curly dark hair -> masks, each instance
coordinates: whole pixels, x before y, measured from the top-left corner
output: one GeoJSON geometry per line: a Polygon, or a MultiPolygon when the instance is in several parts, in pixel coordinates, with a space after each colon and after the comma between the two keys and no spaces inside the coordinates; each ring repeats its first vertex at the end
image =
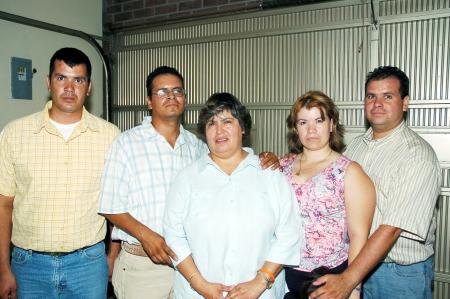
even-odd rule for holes
{"type": "Polygon", "coordinates": [[[233,117],[237,119],[241,128],[243,131],[243,142],[248,140],[251,129],[252,123],[251,116],[245,106],[233,95],[229,93],[224,92],[222,93],[215,93],[210,96],[205,104],[205,106],[200,110],[197,127],[197,131],[204,142],[206,142],[206,125],[209,120],[214,116],[224,111],[230,111],[233,117]]]}
{"type": "Polygon", "coordinates": [[[333,126],[329,141],[330,148],[337,152],[342,153],[345,148],[344,139],[344,127],[339,122],[339,113],[332,99],[325,94],[319,91],[308,91],[297,99],[291,108],[290,114],[288,116],[286,121],[288,130],[288,148],[291,153],[299,153],[303,152],[303,146],[300,141],[296,127],[297,121],[297,113],[303,108],[311,109],[315,107],[319,109],[321,113],[322,120],[325,120],[325,115],[331,120],[333,120],[333,126]]]}
{"type": "Polygon", "coordinates": [[[367,95],[367,88],[368,84],[372,81],[376,81],[385,79],[390,78],[395,78],[399,80],[400,86],[400,95],[402,99],[409,95],[409,79],[405,73],[397,67],[389,66],[381,66],[376,68],[371,72],[368,73],[366,77],[365,88],[365,92],[367,95]]]}

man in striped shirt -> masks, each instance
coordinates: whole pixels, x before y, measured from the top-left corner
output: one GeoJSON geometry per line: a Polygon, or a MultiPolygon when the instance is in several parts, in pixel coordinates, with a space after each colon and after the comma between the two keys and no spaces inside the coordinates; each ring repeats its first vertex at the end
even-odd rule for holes
{"type": "Polygon", "coordinates": [[[441,183],[439,162],[432,147],[416,133],[408,128],[404,120],[404,114],[407,110],[409,99],[409,80],[405,73],[395,67],[380,67],[369,73],[366,82],[365,111],[370,127],[368,131],[351,142],[346,151],[348,157],[360,163],[375,184],[377,193],[377,204],[369,240],[354,261],[343,274],[334,276],[328,275],[317,280],[315,284],[327,284],[314,292],[310,298],[347,298],[351,291],[365,278],[363,289],[365,299],[403,298],[432,299],[431,289],[433,277],[433,260],[436,223],[435,207],[441,183]]]}
{"type": "MultiPolygon", "coordinates": [[[[176,69],[163,66],[155,69],[147,78],[148,106],[153,116],[144,118],[142,124],[122,133],[112,144],[106,162],[102,182],[99,212],[109,219],[114,225],[111,238],[115,240],[120,240],[122,249],[115,262],[112,278],[115,293],[118,298],[170,298],[174,275],[170,258],[176,258],[173,252],[166,244],[162,235],[162,220],[165,204],[165,198],[172,180],[180,170],[198,158],[208,147],[181,125],[181,116],[185,109],[186,99],[184,91],[184,79],[176,69]]],[[[112,251],[118,252],[116,244],[112,243],[112,251]]]]}

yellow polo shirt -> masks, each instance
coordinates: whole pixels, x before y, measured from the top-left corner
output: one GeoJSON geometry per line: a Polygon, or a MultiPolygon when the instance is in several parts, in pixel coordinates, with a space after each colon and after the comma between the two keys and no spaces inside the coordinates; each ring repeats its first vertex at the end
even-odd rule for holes
{"type": "Polygon", "coordinates": [[[119,134],[119,129],[112,124],[87,112],[83,107],[82,119],[66,142],[59,131],[49,122],[49,110],[52,104],[51,100],[42,111],[9,123],[0,134],[0,194],[7,196],[14,196],[13,209],[12,243],[20,248],[51,252],[68,252],[94,244],[104,239],[106,230],[105,218],[97,214],[100,182],[107,151],[111,142],[119,134]]]}

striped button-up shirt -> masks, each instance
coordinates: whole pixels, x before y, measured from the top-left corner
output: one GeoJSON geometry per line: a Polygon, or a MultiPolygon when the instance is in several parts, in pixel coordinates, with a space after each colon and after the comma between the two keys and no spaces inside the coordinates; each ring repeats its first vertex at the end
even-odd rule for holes
{"type": "Polygon", "coordinates": [[[433,245],[435,239],[436,221],[435,208],[440,189],[441,182],[439,161],[432,147],[421,137],[402,122],[391,134],[379,139],[372,139],[372,131],[371,127],[364,135],[358,137],[351,142],[345,153],[349,158],[358,162],[373,181],[375,185],[377,194],[377,205],[371,230],[371,234],[381,225],[388,225],[402,229],[401,235],[388,254],[384,261],[406,265],[423,261],[434,254],[433,245]]]}
{"type": "MultiPolygon", "coordinates": [[[[166,201],[166,197],[170,184],[179,171],[194,161],[208,150],[207,146],[193,134],[181,127],[179,135],[173,148],[162,135],[157,132],[151,123],[151,117],[146,117],[141,125],[122,133],[112,144],[107,159],[102,180],[102,188],[99,213],[112,214],[128,213],[140,222],[156,232],[162,235],[162,222],[166,201]]],[[[118,228],[114,227],[111,238],[138,245],[138,240],[118,228]]]]}
{"type": "Polygon", "coordinates": [[[82,119],[66,141],[62,135],[49,121],[49,110],[53,102],[48,102],[44,110],[12,122],[5,127],[0,136],[0,194],[14,197],[12,237],[12,243],[21,248],[50,252],[69,252],[99,242],[105,238],[106,226],[104,217],[97,214],[98,200],[102,171],[107,151],[111,142],[119,132],[117,127],[83,110],[82,119]]]}

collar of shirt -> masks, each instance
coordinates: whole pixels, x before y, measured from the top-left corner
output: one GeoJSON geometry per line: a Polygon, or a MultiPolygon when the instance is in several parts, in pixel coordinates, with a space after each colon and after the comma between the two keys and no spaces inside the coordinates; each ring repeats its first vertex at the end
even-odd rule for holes
{"type": "MultiPolygon", "coordinates": [[[[40,132],[44,128],[49,132],[54,134],[58,134],[58,132],[54,126],[50,122],[49,110],[51,109],[52,105],[52,101],[48,101],[45,106],[41,114],[37,114],[35,125],[35,129],[32,131],[36,134],[40,132]]],[[[75,130],[81,133],[86,132],[88,128],[93,131],[98,132],[99,128],[97,123],[92,115],[83,107],[83,111],[82,116],[80,123],[75,130]]]]}
{"type": "MultiPolygon", "coordinates": [[[[249,153],[248,154],[241,162],[240,162],[238,166],[233,172],[233,174],[234,174],[245,168],[249,166],[251,167],[260,168],[260,164],[259,157],[253,154],[253,153],[252,149],[248,148],[242,148],[249,153]]],[[[207,166],[213,167],[217,169],[222,172],[222,171],[218,165],[213,161],[209,155],[210,154],[206,154],[199,158],[198,163],[199,171],[201,172],[205,170],[207,166]]]]}
{"type": "MultiPolygon", "coordinates": [[[[156,130],[152,124],[152,116],[148,116],[143,119],[142,124],[142,129],[140,130],[138,134],[145,140],[154,139],[158,138],[167,142],[165,138],[156,130]]],[[[177,138],[174,149],[182,145],[186,142],[186,138],[187,132],[181,124],[180,126],[180,133],[178,137],[177,138]]]]}
{"type": "Polygon", "coordinates": [[[367,144],[375,142],[381,144],[387,142],[393,138],[401,132],[406,125],[406,124],[403,120],[391,133],[384,137],[379,139],[373,139],[373,131],[372,127],[369,128],[363,136],[363,141],[367,144]]]}

